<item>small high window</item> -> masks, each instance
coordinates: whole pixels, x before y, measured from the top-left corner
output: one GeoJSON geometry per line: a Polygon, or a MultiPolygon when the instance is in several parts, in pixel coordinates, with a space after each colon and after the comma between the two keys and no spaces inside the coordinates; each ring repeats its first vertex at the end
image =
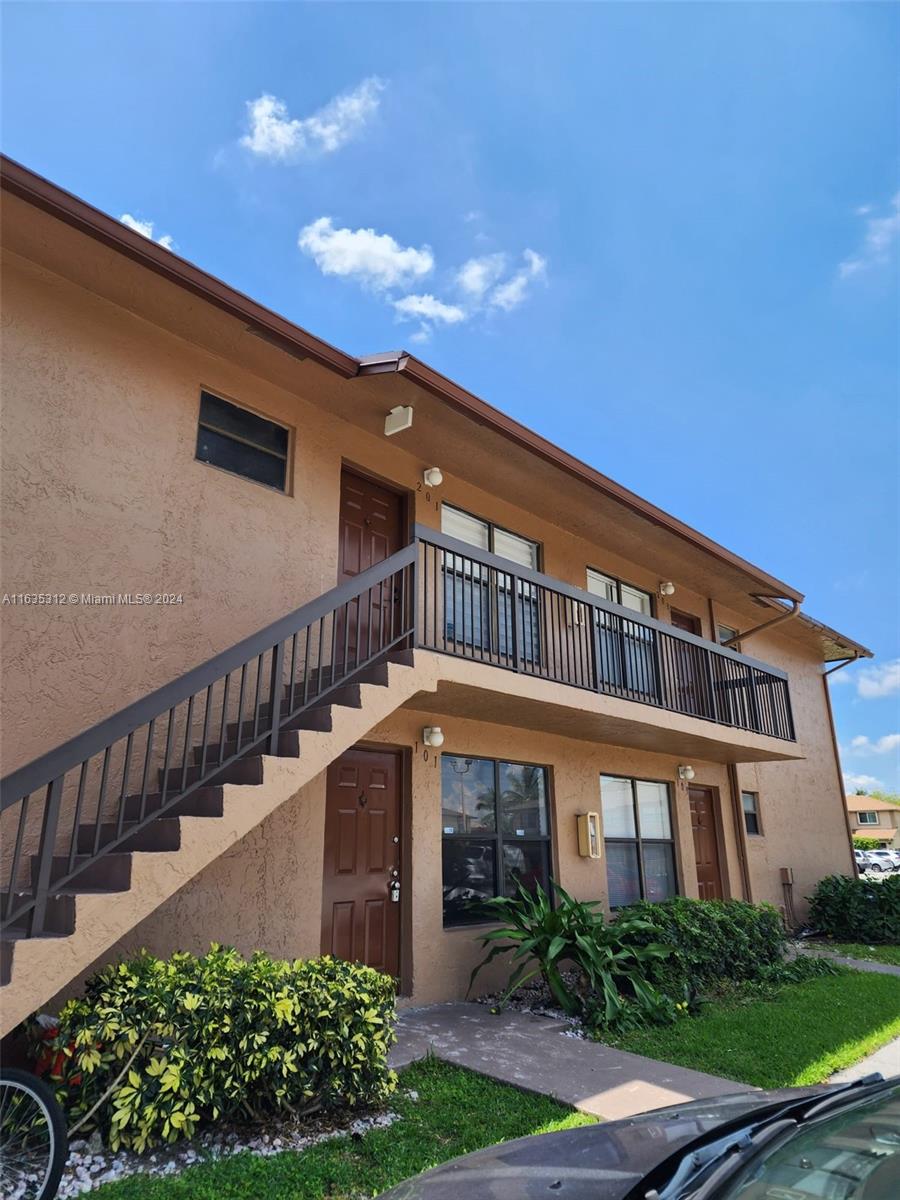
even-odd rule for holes
{"type": "Polygon", "coordinates": [[[196,456],[199,460],[281,491],[286,491],[289,433],[285,427],[204,391],[201,398],[196,456]]]}
{"type": "Polygon", "coordinates": [[[751,835],[761,835],[762,831],[759,810],[759,797],[757,792],[742,791],[741,796],[745,827],[747,833],[751,835]]]}
{"type": "MultiPolygon", "coordinates": [[[[738,634],[737,630],[726,625],[717,624],[717,637],[719,644],[723,644],[737,638],[738,634]]],[[[735,642],[730,648],[734,650],[739,650],[739,643],[735,642]]]]}

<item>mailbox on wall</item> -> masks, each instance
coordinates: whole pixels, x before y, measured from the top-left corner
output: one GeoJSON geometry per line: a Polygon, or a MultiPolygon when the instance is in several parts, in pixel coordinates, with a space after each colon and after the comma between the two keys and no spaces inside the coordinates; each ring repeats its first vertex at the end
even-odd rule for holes
{"type": "Polygon", "coordinates": [[[578,852],[580,856],[595,859],[601,859],[601,847],[599,817],[597,811],[577,815],[578,852]]]}

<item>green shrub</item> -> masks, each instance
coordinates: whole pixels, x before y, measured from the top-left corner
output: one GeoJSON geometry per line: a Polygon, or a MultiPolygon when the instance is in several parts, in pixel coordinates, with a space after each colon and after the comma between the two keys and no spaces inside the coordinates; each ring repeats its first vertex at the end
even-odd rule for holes
{"type": "Polygon", "coordinates": [[[470,989],[479,972],[499,955],[511,953],[511,975],[500,1006],[517,987],[540,973],[557,1004],[570,1016],[582,1015],[589,1024],[606,1028],[617,1027],[627,1018],[630,1023],[674,1019],[676,1006],[647,979],[649,963],[668,955],[669,950],[639,936],[651,929],[647,922],[629,918],[608,926],[597,902],[578,902],[559,886],[554,884],[555,906],[539,884],[534,895],[517,882],[518,893],[514,898],[496,897],[479,907],[502,926],[479,936],[488,953],[472,972],[470,989]],[[564,965],[577,968],[582,987],[577,991],[564,979],[564,965]]]}
{"type": "Polygon", "coordinates": [[[853,942],[900,943],[900,876],[892,875],[876,882],[839,875],[832,875],[821,880],[810,900],[810,925],[839,941],[853,942]]]}
{"type": "Polygon", "coordinates": [[[870,850],[882,848],[882,842],[873,838],[862,836],[854,836],[852,840],[854,849],[863,850],[870,850]]]}
{"type": "MultiPolygon", "coordinates": [[[[221,1118],[257,1119],[274,1111],[300,1115],[322,1108],[378,1103],[394,1090],[397,1078],[387,1069],[387,1052],[393,1041],[394,982],[374,970],[327,957],[286,963],[257,952],[247,961],[234,950],[213,945],[203,958],[180,952],[163,961],[143,952],[134,959],[105,967],[87,982],[84,996],[65,1004],[51,1052],[57,1051],[51,1077],[72,1126],[99,1104],[82,1128],[97,1128],[114,1149],[122,1145],[138,1151],[192,1134],[200,1123],[221,1118]]],[[[47,1042],[36,1040],[35,1053],[48,1054],[47,1042]]]]}
{"type": "Polygon", "coordinates": [[[659,988],[676,998],[691,997],[714,981],[724,978],[740,981],[758,979],[765,970],[783,960],[786,938],[781,916],[775,908],[766,904],[756,905],[736,900],[702,900],[677,897],[660,902],[639,902],[621,909],[616,923],[638,919],[644,923],[644,928],[635,934],[640,941],[661,944],[672,951],[667,958],[653,960],[651,979],[659,988]]]}

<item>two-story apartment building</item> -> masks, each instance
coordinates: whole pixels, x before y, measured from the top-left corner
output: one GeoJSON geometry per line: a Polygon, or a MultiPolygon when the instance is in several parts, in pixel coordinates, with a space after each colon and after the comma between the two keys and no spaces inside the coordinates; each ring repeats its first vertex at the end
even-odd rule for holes
{"type": "Polygon", "coordinates": [[[862,794],[847,795],[846,800],[851,832],[852,836],[872,839],[880,843],[883,847],[893,849],[900,848],[900,806],[873,796],[862,794]]]}
{"type": "Polygon", "coordinates": [[[350,357],[18,165],[3,166],[3,888],[3,1031],[76,984],[96,964],[137,948],[202,950],[212,939],[288,957],[333,952],[395,973],[403,996],[420,1003],[463,995],[477,953],[478,899],[550,879],[613,910],[643,896],[739,897],[797,908],[823,874],[854,870],[823,665],[870,652],[799,611],[803,594],[622,487],[406,353],[350,357]]]}

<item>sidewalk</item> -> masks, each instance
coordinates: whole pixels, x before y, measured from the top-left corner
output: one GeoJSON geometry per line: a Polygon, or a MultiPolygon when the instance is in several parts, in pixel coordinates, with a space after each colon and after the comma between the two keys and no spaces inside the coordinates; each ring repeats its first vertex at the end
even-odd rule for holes
{"type": "Polygon", "coordinates": [[[843,956],[830,951],[827,946],[820,944],[800,944],[795,952],[815,957],[826,958],[838,965],[867,972],[900,976],[900,967],[894,965],[843,956]]]}
{"type": "Polygon", "coordinates": [[[403,1011],[397,1023],[398,1042],[391,1053],[391,1066],[397,1069],[431,1053],[440,1058],[526,1090],[551,1096],[580,1110],[605,1119],[617,1119],[690,1100],[755,1090],[744,1084],[639,1056],[578,1038],[566,1036],[567,1024],[556,1020],[508,1010],[493,1016],[484,1005],[456,1002],[403,1011]]]}

